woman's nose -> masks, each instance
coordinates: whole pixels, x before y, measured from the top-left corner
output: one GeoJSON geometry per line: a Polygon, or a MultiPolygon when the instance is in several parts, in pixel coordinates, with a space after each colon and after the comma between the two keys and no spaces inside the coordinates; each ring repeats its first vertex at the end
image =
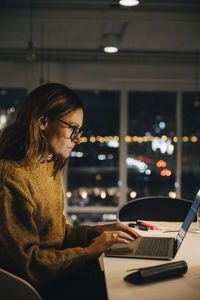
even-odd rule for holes
{"type": "Polygon", "coordinates": [[[81,137],[77,135],[73,140],[75,143],[76,144],[80,144],[81,142],[81,137]]]}

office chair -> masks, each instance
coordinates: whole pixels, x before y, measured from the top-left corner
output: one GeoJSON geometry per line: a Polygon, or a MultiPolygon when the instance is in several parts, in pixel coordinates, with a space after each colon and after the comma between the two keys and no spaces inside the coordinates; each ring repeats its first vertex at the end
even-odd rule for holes
{"type": "Polygon", "coordinates": [[[119,221],[130,221],[143,220],[166,221],[170,221],[179,222],[184,221],[186,215],[190,208],[192,201],[184,199],[173,198],[162,196],[148,196],[150,197],[145,197],[132,200],[132,201],[128,202],[119,209],[118,213],[118,217],[119,221]]]}
{"type": "Polygon", "coordinates": [[[13,300],[17,299],[18,300],[42,300],[41,296],[39,294],[31,284],[19,277],[1,268],[0,269],[0,299],[3,300],[13,300]]]}

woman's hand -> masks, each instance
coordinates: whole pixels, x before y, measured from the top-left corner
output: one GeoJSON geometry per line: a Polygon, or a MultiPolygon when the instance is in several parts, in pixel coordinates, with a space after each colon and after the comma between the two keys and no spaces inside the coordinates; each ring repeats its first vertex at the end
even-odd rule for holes
{"type": "Polygon", "coordinates": [[[136,238],[140,236],[140,235],[131,228],[130,227],[119,222],[115,223],[103,225],[99,225],[95,226],[92,227],[99,233],[101,233],[105,231],[121,231],[125,232],[131,236],[131,237],[136,238]]]}
{"type": "Polygon", "coordinates": [[[109,247],[116,243],[127,244],[131,241],[135,239],[134,238],[128,234],[122,231],[104,231],[101,235],[96,238],[96,239],[89,247],[85,248],[86,255],[88,259],[92,259],[96,258],[102,254],[104,252],[109,249],[109,247]]]}
{"type": "Polygon", "coordinates": [[[139,234],[132,229],[127,226],[120,223],[112,223],[114,224],[110,224],[102,225],[92,226],[94,230],[100,234],[96,239],[89,247],[85,248],[86,256],[87,254],[88,259],[92,259],[96,258],[104,252],[109,249],[109,247],[116,243],[127,244],[135,238],[139,237],[139,234]]]}

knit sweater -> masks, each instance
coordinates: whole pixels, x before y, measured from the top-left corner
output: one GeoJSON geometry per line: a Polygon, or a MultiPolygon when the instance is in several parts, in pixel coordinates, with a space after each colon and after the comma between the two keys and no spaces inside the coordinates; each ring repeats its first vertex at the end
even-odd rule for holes
{"type": "Polygon", "coordinates": [[[50,282],[60,276],[68,275],[83,266],[86,260],[85,252],[83,247],[87,245],[88,234],[90,226],[84,226],[74,227],[66,224],[66,220],[63,214],[64,205],[62,184],[60,174],[57,174],[55,178],[52,176],[53,162],[38,163],[30,167],[23,167],[16,162],[5,160],[0,160],[0,267],[4,268],[9,271],[25,279],[36,286],[41,286],[50,282]]]}

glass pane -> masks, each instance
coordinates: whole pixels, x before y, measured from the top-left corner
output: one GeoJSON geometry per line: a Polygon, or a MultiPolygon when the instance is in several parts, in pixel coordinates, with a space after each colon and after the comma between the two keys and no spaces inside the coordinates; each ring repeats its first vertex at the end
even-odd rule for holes
{"type": "Polygon", "coordinates": [[[128,156],[127,160],[128,180],[128,201],[134,198],[156,195],[162,195],[175,197],[175,170],[176,162],[175,158],[176,144],[176,138],[175,134],[176,130],[176,125],[175,121],[176,113],[176,93],[170,92],[146,92],[134,91],[129,93],[128,98],[128,136],[126,137],[128,145],[128,156]]]}
{"type": "MultiPolygon", "coordinates": [[[[118,206],[119,190],[118,185],[119,173],[119,155],[118,151],[119,143],[119,105],[120,93],[117,91],[101,91],[97,90],[93,91],[78,91],[76,91],[84,103],[85,109],[85,128],[81,144],[77,146],[75,150],[71,154],[68,170],[68,190],[67,197],[69,206],[77,206],[81,207],[96,206],[118,206]]],[[[102,217],[100,214],[100,220],[102,217]]]]}
{"type": "Polygon", "coordinates": [[[200,149],[200,117],[199,119],[200,111],[200,93],[190,92],[184,92],[183,95],[183,106],[182,104],[183,116],[182,120],[183,126],[182,133],[183,137],[182,146],[182,194],[183,198],[194,200],[193,199],[196,193],[200,187],[200,171],[199,167],[200,163],[200,155],[199,157],[200,149]]]}
{"type": "Polygon", "coordinates": [[[13,118],[20,103],[22,101],[26,94],[26,89],[22,88],[2,88],[4,87],[0,88],[0,130],[4,128],[7,122],[11,120],[13,118]]]}

